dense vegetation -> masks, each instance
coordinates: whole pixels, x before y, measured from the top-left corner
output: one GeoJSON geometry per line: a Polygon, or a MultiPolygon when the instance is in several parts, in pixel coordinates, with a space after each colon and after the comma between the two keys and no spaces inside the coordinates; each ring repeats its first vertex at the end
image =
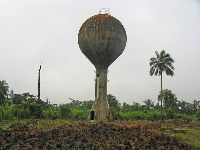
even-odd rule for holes
{"type": "MultiPolygon", "coordinates": [[[[9,87],[6,81],[0,81],[0,120],[25,119],[29,119],[33,118],[38,119],[57,119],[80,120],[84,120],[88,119],[91,107],[92,107],[92,100],[88,101],[71,100],[71,102],[64,104],[58,105],[49,103],[48,100],[45,102],[36,98],[38,97],[29,93],[17,94],[16,95],[13,91],[9,91],[9,87]]],[[[122,104],[118,101],[116,97],[110,94],[107,97],[109,105],[112,111],[113,119],[118,119],[131,120],[138,119],[153,120],[157,120],[161,119],[160,107],[159,103],[155,104],[152,100],[148,99],[144,100],[142,104],[134,102],[131,104],[124,103],[122,104]]],[[[182,100],[178,100],[175,94],[173,94],[171,90],[165,89],[162,97],[163,101],[164,113],[164,119],[172,119],[195,120],[200,120],[200,101],[194,100],[190,103],[182,100]]],[[[160,99],[161,95],[160,93],[157,99],[160,99]]]]}

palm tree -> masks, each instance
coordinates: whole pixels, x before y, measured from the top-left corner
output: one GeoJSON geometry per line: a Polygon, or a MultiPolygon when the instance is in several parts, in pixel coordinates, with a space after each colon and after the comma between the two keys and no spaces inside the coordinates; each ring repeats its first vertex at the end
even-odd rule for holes
{"type": "MultiPolygon", "coordinates": [[[[161,96],[163,92],[162,83],[162,79],[164,71],[168,76],[173,76],[174,74],[174,65],[173,67],[174,60],[175,59],[171,58],[170,54],[166,53],[165,50],[162,50],[160,53],[156,51],[155,50],[156,56],[157,57],[154,57],[150,58],[150,74],[151,76],[156,75],[161,76],[161,96]]],[[[163,114],[163,110],[162,112],[163,106],[163,104],[162,95],[160,100],[161,102],[161,115],[163,114]]]]}
{"type": "Polygon", "coordinates": [[[2,105],[4,103],[5,97],[6,96],[8,95],[9,87],[5,80],[1,80],[3,81],[0,81],[0,105],[2,105]]]}

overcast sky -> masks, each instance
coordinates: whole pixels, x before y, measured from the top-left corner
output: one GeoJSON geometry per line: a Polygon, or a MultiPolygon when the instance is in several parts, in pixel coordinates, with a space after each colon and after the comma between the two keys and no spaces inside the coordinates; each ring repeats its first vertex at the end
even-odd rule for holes
{"type": "Polygon", "coordinates": [[[170,77],[164,76],[163,81],[163,88],[172,90],[180,100],[191,101],[195,99],[200,100],[200,1],[198,0],[0,0],[0,80],[6,80],[10,88],[16,93],[28,92],[37,95],[37,82],[39,65],[42,61],[41,80],[41,97],[44,101],[48,98],[52,103],[65,103],[70,101],[68,98],[83,100],[94,99],[94,90],[95,68],[81,52],[78,45],[78,35],[79,29],[84,21],[88,18],[98,13],[101,8],[110,8],[110,14],[120,20],[127,32],[127,44],[123,54],[109,67],[108,80],[108,93],[114,94],[120,102],[131,103],[135,101],[140,103],[149,98],[156,102],[158,93],[160,89],[160,76],[149,76],[149,58],[155,56],[155,51],[160,51],[164,49],[175,59],[175,77],[170,77]]]}

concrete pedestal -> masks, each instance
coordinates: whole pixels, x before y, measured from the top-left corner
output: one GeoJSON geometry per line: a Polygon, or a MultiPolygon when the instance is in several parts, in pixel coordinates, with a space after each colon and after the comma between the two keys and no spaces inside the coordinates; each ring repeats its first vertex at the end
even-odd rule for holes
{"type": "Polygon", "coordinates": [[[107,69],[96,69],[96,73],[95,90],[95,100],[92,107],[90,115],[93,115],[94,112],[94,116],[91,116],[90,117],[91,119],[91,120],[104,121],[109,119],[110,115],[110,111],[109,106],[107,100],[107,69]]]}

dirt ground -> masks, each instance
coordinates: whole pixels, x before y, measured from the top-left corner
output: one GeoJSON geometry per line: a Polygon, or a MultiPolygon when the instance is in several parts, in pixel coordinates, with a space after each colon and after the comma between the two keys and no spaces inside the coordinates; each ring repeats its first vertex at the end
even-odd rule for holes
{"type": "Polygon", "coordinates": [[[41,128],[31,128],[30,124],[15,124],[11,126],[9,130],[0,131],[0,149],[5,150],[11,149],[15,150],[18,149],[22,150],[31,149],[51,149],[53,150],[58,149],[87,150],[193,150],[197,149],[183,143],[179,140],[175,138],[156,132],[156,129],[160,128],[161,123],[157,122],[156,123],[152,122],[144,123],[146,122],[136,122],[138,123],[123,121],[119,121],[103,123],[104,122],[95,123],[91,123],[88,121],[81,121],[79,122],[69,122],[58,126],[54,126],[41,128]]]}

